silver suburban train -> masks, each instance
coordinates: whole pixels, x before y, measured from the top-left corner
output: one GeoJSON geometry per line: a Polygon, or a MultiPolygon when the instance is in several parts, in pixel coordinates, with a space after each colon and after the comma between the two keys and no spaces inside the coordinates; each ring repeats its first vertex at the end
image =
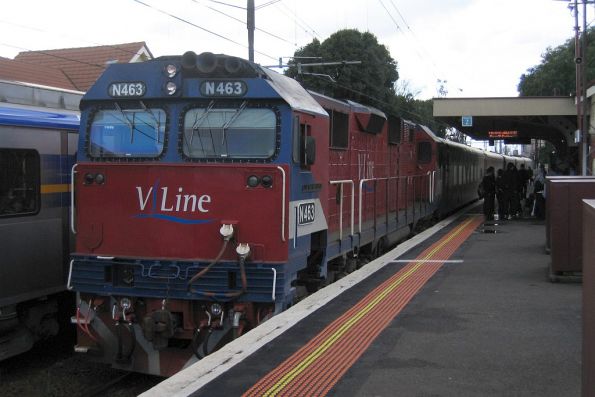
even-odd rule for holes
{"type": "Polygon", "coordinates": [[[68,267],[70,233],[69,229],[70,183],[71,168],[74,163],[78,137],[79,117],[78,106],[82,93],[20,83],[0,81],[0,361],[30,349],[37,340],[56,335],[59,329],[58,310],[61,293],[65,292],[68,267]]]}

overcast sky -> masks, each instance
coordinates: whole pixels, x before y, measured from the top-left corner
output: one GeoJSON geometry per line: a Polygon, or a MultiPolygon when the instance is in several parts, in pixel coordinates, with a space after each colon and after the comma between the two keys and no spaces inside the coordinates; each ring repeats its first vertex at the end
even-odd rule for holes
{"type": "MultiPolygon", "coordinates": [[[[518,96],[516,88],[522,73],[540,62],[542,54],[548,46],[556,47],[573,36],[574,19],[567,2],[554,0],[283,0],[279,1],[255,0],[256,7],[255,62],[265,65],[277,64],[279,57],[292,56],[295,50],[309,43],[315,37],[322,41],[338,30],[352,28],[373,33],[381,44],[385,44],[398,64],[400,80],[419,100],[437,96],[438,80],[445,81],[449,97],[518,96]]],[[[0,56],[12,58],[20,51],[92,46],[144,41],[154,56],[182,54],[186,51],[223,53],[248,58],[246,24],[245,0],[120,0],[17,0],[3,3],[0,18],[0,56]]],[[[587,14],[589,23],[593,17],[594,9],[590,4],[587,14]]]]}

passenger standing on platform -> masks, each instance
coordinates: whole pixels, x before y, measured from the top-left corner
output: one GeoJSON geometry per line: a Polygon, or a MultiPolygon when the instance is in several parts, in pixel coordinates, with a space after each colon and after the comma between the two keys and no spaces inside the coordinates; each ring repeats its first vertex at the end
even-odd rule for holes
{"type": "Polygon", "coordinates": [[[505,204],[508,219],[510,219],[517,214],[519,206],[517,188],[518,190],[518,172],[514,164],[511,162],[508,163],[506,171],[504,173],[504,183],[506,199],[506,206],[505,204]]]}
{"type": "Polygon", "coordinates": [[[526,199],[526,193],[527,183],[529,179],[528,171],[526,170],[525,165],[526,164],[522,164],[521,163],[519,171],[518,169],[519,183],[519,189],[520,199],[521,201],[525,199],[526,199]]]}
{"type": "Polygon", "coordinates": [[[498,216],[499,220],[505,219],[507,215],[506,208],[506,200],[504,184],[504,179],[503,177],[504,173],[503,169],[498,169],[497,174],[495,181],[496,189],[496,195],[498,206],[498,216]]]}
{"type": "Polygon", "coordinates": [[[484,191],[484,195],[483,212],[486,220],[494,220],[494,204],[496,189],[496,181],[494,175],[494,168],[490,166],[486,171],[486,173],[482,180],[482,183],[484,191]]]}
{"type": "Polygon", "coordinates": [[[534,192],[535,200],[533,206],[532,215],[540,219],[545,219],[545,178],[547,174],[545,168],[542,164],[538,170],[534,182],[534,192]]]}

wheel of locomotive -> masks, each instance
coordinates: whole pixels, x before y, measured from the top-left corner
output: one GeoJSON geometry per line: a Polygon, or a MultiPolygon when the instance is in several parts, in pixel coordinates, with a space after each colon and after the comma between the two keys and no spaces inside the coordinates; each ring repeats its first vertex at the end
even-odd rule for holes
{"type": "Polygon", "coordinates": [[[387,252],[387,248],[388,246],[386,237],[382,237],[377,241],[374,254],[375,254],[375,257],[379,257],[386,253],[387,252]]]}
{"type": "Polygon", "coordinates": [[[358,262],[356,258],[349,256],[350,257],[346,258],[346,264],[345,268],[347,273],[350,273],[356,270],[358,262]]]}

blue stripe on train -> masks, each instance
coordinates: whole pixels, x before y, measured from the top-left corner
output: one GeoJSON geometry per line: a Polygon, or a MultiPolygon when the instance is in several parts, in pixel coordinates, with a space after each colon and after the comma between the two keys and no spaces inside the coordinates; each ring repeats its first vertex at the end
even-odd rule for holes
{"type": "Polygon", "coordinates": [[[25,126],[39,128],[48,128],[72,130],[78,130],[80,122],[79,116],[68,113],[63,113],[48,111],[31,110],[27,109],[7,107],[0,107],[0,125],[4,125],[25,126]]]}

